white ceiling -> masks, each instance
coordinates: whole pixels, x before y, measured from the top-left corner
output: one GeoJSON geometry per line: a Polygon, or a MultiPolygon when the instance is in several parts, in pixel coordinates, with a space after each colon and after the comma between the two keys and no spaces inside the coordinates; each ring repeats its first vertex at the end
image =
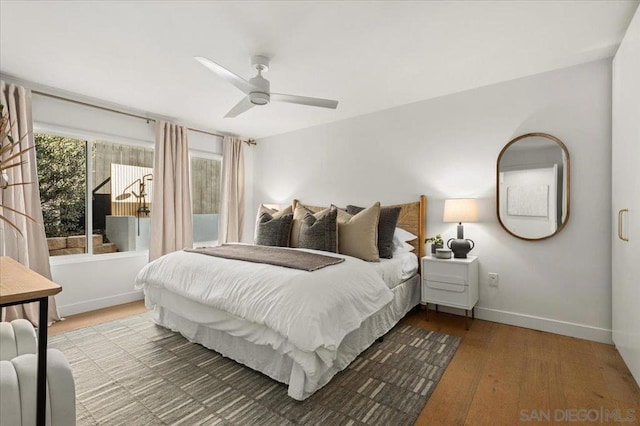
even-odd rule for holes
{"type": "Polygon", "coordinates": [[[175,2],[165,1],[105,2],[91,1],[41,2],[1,0],[0,5],[0,73],[159,115],[171,117],[185,124],[258,138],[291,131],[499,82],[612,56],[638,5],[637,1],[584,1],[352,2],[271,2],[175,2]],[[222,117],[244,94],[191,59],[197,55],[205,56],[248,79],[254,75],[249,58],[256,53],[272,57],[271,68],[266,75],[273,91],[340,100],[337,111],[280,103],[255,108],[233,120],[222,117]]]}

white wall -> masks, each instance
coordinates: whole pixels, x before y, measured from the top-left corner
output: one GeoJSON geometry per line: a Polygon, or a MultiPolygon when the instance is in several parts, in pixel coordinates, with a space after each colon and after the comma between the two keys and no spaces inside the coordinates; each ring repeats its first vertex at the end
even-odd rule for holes
{"type": "MultiPolygon", "coordinates": [[[[135,276],[148,261],[148,251],[91,256],[87,255],[51,257],[52,279],[64,288],[56,298],[61,315],[66,316],[141,299],[143,298],[142,292],[134,289],[135,276]]],[[[38,95],[33,95],[33,119],[37,130],[56,131],[81,137],[101,138],[111,142],[136,143],[153,147],[155,136],[155,123],[68,102],[38,95]]],[[[195,132],[188,132],[190,149],[217,154],[221,154],[221,138],[211,136],[195,132]]]]}
{"type": "Polygon", "coordinates": [[[507,82],[260,140],[254,152],[254,195],[251,216],[255,218],[257,203],[287,203],[294,197],[316,205],[333,203],[362,205],[379,200],[384,204],[416,200],[421,193],[428,196],[427,235],[443,233],[447,239],[455,236],[455,224],[442,223],[443,199],[457,197],[479,197],[480,222],[465,225],[465,236],[477,242],[472,254],[480,256],[480,298],[476,314],[481,318],[606,342],[611,340],[610,216],[611,178],[611,59],[507,82]],[[560,138],[568,147],[571,158],[571,215],[567,227],[557,236],[538,242],[528,242],[511,237],[498,224],[495,208],[496,159],[502,147],[514,137],[528,132],[545,132],[560,138]],[[499,273],[499,287],[490,289],[487,284],[487,272],[499,273]]]}
{"type": "Polygon", "coordinates": [[[143,299],[143,292],[134,289],[135,278],[137,274],[148,261],[148,251],[91,256],[86,255],[81,259],[70,259],[65,256],[56,257],[51,260],[52,280],[61,285],[63,289],[56,297],[56,302],[61,315],[66,316],[143,299]]]}

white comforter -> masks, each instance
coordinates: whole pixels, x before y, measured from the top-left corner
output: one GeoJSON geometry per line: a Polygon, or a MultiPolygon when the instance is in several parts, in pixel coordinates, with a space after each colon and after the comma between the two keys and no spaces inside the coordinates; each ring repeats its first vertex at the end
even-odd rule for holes
{"type": "Polygon", "coordinates": [[[345,336],[360,326],[362,322],[388,304],[394,296],[383,280],[367,262],[347,256],[336,254],[331,255],[345,258],[345,262],[310,272],[269,265],[225,259],[181,251],[166,255],[145,266],[136,278],[137,288],[162,288],[191,300],[216,308],[257,324],[266,326],[284,337],[287,343],[304,352],[315,352],[325,364],[331,365],[335,359],[336,350],[345,336]]]}

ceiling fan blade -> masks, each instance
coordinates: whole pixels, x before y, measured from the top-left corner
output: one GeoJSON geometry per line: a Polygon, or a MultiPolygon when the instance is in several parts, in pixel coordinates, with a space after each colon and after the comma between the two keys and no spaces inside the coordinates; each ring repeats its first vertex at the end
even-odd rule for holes
{"type": "Polygon", "coordinates": [[[285,102],[304,105],[327,108],[336,109],[339,101],[308,97],[275,93],[271,93],[270,96],[271,101],[285,102]]]}
{"type": "Polygon", "coordinates": [[[233,85],[240,90],[246,94],[248,94],[253,91],[257,90],[257,88],[249,82],[236,74],[230,71],[218,64],[204,57],[196,56],[194,59],[225,80],[233,85]]]}
{"type": "Polygon", "coordinates": [[[233,118],[245,112],[255,106],[255,104],[251,103],[248,96],[239,101],[225,116],[225,118],[233,118]]]}

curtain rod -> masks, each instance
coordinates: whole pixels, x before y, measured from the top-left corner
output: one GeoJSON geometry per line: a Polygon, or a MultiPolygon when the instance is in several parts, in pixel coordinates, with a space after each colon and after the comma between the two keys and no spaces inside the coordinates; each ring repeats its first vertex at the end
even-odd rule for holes
{"type": "MultiPolygon", "coordinates": [[[[102,110],[127,116],[144,120],[148,122],[157,122],[156,119],[143,116],[107,107],[97,105],[86,102],[76,100],[48,93],[35,90],[31,90],[32,93],[43,96],[65,101],[80,105],[102,110]]],[[[188,130],[195,132],[223,138],[230,135],[225,135],[188,127],[188,130]]],[[[255,140],[251,139],[246,140],[241,140],[249,146],[256,145],[255,140]]]]}

